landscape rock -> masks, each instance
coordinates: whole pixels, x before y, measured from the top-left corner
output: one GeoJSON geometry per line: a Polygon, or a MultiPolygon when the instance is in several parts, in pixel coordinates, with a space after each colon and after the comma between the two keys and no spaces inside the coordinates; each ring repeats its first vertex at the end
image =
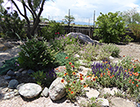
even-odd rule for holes
{"type": "Polygon", "coordinates": [[[16,74],[11,70],[9,70],[6,75],[10,76],[14,76],[16,74]]]}
{"type": "Polygon", "coordinates": [[[65,85],[67,84],[65,80],[64,81],[62,84],[61,80],[63,79],[59,77],[55,79],[52,83],[49,88],[49,95],[50,97],[53,101],[58,100],[62,98],[66,95],[65,85]]]}
{"type": "MultiPolygon", "coordinates": [[[[109,107],[109,101],[106,99],[102,98],[98,98],[97,100],[98,104],[102,107],[109,107]]],[[[119,106],[117,107],[122,107],[120,106],[119,106]]]]}
{"type": "Polygon", "coordinates": [[[83,97],[77,97],[76,100],[78,103],[79,104],[82,106],[83,105],[86,107],[88,106],[86,105],[90,102],[89,101],[87,98],[83,97]]]}
{"type": "Polygon", "coordinates": [[[125,99],[119,97],[115,97],[111,99],[111,103],[114,105],[111,107],[136,107],[136,106],[133,102],[129,101],[128,101],[125,99]]]}
{"type": "Polygon", "coordinates": [[[35,73],[34,72],[34,71],[30,69],[26,72],[29,74],[35,73]]]}
{"type": "Polygon", "coordinates": [[[5,75],[4,78],[5,80],[9,80],[13,78],[10,76],[5,75]]]}
{"type": "Polygon", "coordinates": [[[74,33],[76,32],[71,32],[68,34],[66,35],[68,36],[76,38],[78,36],[79,41],[83,43],[89,43],[96,44],[100,44],[101,45],[98,41],[94,40],[93,40],[87,35],[80,33],[76,33],[78,32],[74,33]]]}
{"type": "Polygon", "coordinates": [[[87,68],[83,66],[81,66],[78,68],[79,69],[77,70],[83,72],[81,73],[85,75],[89,72],[93,70],[91,68],[87,68]]]}
{"type": "Polygon", "coordinates": [[[89,87],[83,89],[86,90],[86,95],[89,99],[95,97],[93,98],[97,98],[99,95],[100,94],[97,90],[89,88],[89,87]]]}
{"type": "Polygon", "coordinates": [[[19,90],[19,94],[26,98],[33,98],[39,95],[39,94],[42,90],[41,86],[37,84],[33,83],[27,83],[25,84],[21,86],[20,85],[18,92],[19,90]]]}
{"type": "Polygon", "coordinates": [[[5,47],[10,48],[15,47],[9,42],[5,43],[4,42],[5,47]]]}
{"type": "Polygon", "coordinates": [[[46,97],[48,97],[49,93],[49,89],[46,87],[45,87],[41,94],[41,96],[46,97]]]}
{"type": "Polygon", "coordinates": [[[112,88],[114,89],[108,88],[104,88],[101,93],[103,94],[101,95],[106,94],[111,94],[112,96],[116,93],[120,92],[120,90],[119,90],[115,87],[112,88]]]}
{"type": "Polygon", "coordinates": [[[8,85],[8,88],[16,88],[18,84],[18,81],[15,79],[14,79],[10,81],[8,85]]]}
{"type": "Polygon", "coordinates": [[[9,99],[14,97],[15,96],[19,95],[18,92],[19,91],[15,89],[14,91],[9,92],[5,94],[4,93],[4,98],[2,99],[9,99]]]}

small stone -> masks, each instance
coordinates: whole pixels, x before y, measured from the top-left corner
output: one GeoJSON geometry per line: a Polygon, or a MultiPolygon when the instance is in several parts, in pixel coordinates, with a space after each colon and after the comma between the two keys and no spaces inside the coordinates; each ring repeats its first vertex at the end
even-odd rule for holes
{"type": "Polygon", "coordinates": [[[9,80],[13,78],[10,76],[6,76],[8,75],[4,76],[5,81],[6,80],[9,80]]]}
{"type": "Polygon", "coordinates": [[[22,68],[17,71],[20,72],[21,72],[25,69],[22,68]]]}
{"type": "Polygon", "coordinates": [[[34,72],[34,71],[30,69],[26,72],[29,74],[35,73],[34,72]]]}
{"type": "Polygon", "coordinates": [[[41,94],[41,96],[46,97],[48,97],[49,93],[49,89],[46,87],[45,87],[41,94]]]}
{"type": "Polygon", "coordinates": [[[115,58],[111,56],[110,55],[109,59],[112,60],[115,58]]]}
{"type": "Polygon", "coordinates": [[[97,101],[98,104],[102,106],[100,107],[109,107],[109,101],[106,99],[102,98],[98,98],[97,101]]]}
{"type": "Polygon", "coordinates": [[[7,73],[8,76],[14,76],[16,74],[11,70],[10,69],[7,73]]]}
{"type": "Polygon", "coordinates": [[[18,84],[18,81],[14,79],[10,81],[8,85],[8,88],[16,88],[18,84]]]}
{"type": "Polygon", "coordinates": [[[26,74],[27,72],[27,70],[23,70],[25,71],[22,71],[22,75],[26,74]]]}

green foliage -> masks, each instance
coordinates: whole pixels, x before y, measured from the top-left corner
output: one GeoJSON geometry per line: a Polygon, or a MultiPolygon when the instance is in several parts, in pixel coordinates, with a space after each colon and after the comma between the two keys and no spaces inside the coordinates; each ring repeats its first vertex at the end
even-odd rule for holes
{"type": "Polygon", "coordinates": [[[136,25],[137,22],[140,23],[140,15],[137,11],[136,8],[133,8],[133,9],[122,12],[119,12],[120,16],[122,17],[126,24],[130,24],[135,23],[136,25]]]}
{"type": "Polygon", "coordinates": [[[102,46],[102,48],[104,52],[108,52],[112,55],[110,56],[117,57],[118,57],[120,52],[119,46],[118,48],[116,45],[112,44],[106,44],[102,46]]]}
{"type": "Polygon", "coordinates": [[[54,71],[53,70],[48,72],[47,73],[43,71],[38,71],[33,73],[31,76],[34,77],[37,83],[38,84],[42,86],[43,87],[49,87],[53,81],[55,78],[56,80],[56,75],[54,71]]]}
{"type": "Polygon", "coordinates": [[[54,39],[55,40],[51,40],[50,43],[51,44],[53,49],[57,52],[60,51],[64,51],[65,47],[70,44],[74,44],[79,41],[77,40],[79,39],[72,37],[72,38],[66,35],[65,36],[63,35],[59,37],[54,39]]]}
{"type": "Polygon", "coordinates": [[[34,38],[30,40],[28,38],[27,42],[26,42],[22,45],[21,45],[20,49],[21,47],[21,52],[19,54],[19,58],[18,60],[20,64],[20,66],[26,69],[41,70],[47,67],[50,68],[56,67],[55,66],[55,59],[53,49],[52,51],[51,47],[49,47],[46,41],[39,41],[35,38],[34,38]]]}
{"type": "Polygon", "coordinates": [[[129,27],[133,33],[136,37],[137,39],[140,38],[140,25],[139,24],[131,23],[133,24],[129,24],[129,27]]]}
{"type": "Polygon", "coordinates": [[[56,62],[57,62],[59,66],[63,66],[67,64],[67,61],[71,61],[73,59],[68,58],[70,59],[64,59],[69,56],[67,54],[63,52],[59,52],[59,53],[55,55],[56,62]]]}
{"type": "Polygon", "coordinates": [[[94,58],[97,57],[99,48],[98,44],[97,46],[90,44],[87,44],[83,45],[83,46],[81,50],[84,52],[79,52],[79,54],[81,57],[82,55],[84,59],[88,61],[92,61],[97,59],[94,58]]]}
{"type": "Polygon", "coordinates": [[[15,35],[17,34],[20,35],[21,38],[25,38],[26,35],[25,34],[24,27],[25,23],[24,19],[23,22],[18,15],[18,13],[16,11],[9,13],[5,10],[1,15],[0,13],[0,27],[1,33],[0,37],[1,36],[4,38],[19,38],[15,35]]]}
{"type": "Polygon", "coordinates": [[[15,58],[11,58],[10,60],[5,60],[5,62],[3,62],[3,65],[0,69],[0,75],[5,75],[6,74],[8,70],[12,70],[15,71],[19,69],[18,58],[19,57],[13,57],[15,58]]]}
{"type": "Polygon", "coordinates": [[[49,24],[50,25],[43,28],[42,29],[42,35],[45,39],[49,41],[50,40],[60,36],[62,34],[64,34],[64,30],[61,24],[56,22],[57,21],[50,21],[49,24]]]}
{"type": "Polygon", "coordinates": [[[74,42],[73,44],[69,44],[64,47],[64,52],[66,53],[71,57],[75,56],[74,55],[79,53],[80,49],[80,43],[78,42],[74,42]]]}
{"type": "Polygon", "coordinates": [[[71,15],[72,16],[67,16],[66,14],[65,18],[65,22],[68,24],[69,24],[75,20],[75,18],[71,15]]]}
{"type": "Polygon", "coordinates": [[[95,29],[93,37],[94,36],[98,36],[99,38],[100,40],[101,38],[102,42],[109,43],[116,43],[120,41],[119,35],[123,35],[125,32],[125,23],[122,19],[122,17],[118,16],[118,13],[114,13],[110,12],[108,14],[104,14],[100,13],[102,15],[98,17],[97,20],[96,25],[98,28],[99,29],[95,29]]]}

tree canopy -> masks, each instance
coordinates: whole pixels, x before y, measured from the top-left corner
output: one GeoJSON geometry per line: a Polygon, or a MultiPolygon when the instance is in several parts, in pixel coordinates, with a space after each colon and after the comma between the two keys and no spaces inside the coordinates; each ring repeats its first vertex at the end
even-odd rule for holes
{"type": "Polygon", "coordinates": [[[38,25],[40,21],[40,17],[42,13],[44,5],[47,0],[8,0],[12,2],[21,16],[24,17],[25,21],[26,19],[27,25],[27,35],[30,39],[32,35],[33,36],[34,36],[35,30],[36,30],[38,25]],[[27,12],[30,12],[31,16],[32,14],[33,20],[33,24],[31,28],[29,17],[27,14],[27,12]],[[21,7],[18,6],[16,1],[18,1],[22,4],[24,12],[23,10],[23,13],[21,7]]]}

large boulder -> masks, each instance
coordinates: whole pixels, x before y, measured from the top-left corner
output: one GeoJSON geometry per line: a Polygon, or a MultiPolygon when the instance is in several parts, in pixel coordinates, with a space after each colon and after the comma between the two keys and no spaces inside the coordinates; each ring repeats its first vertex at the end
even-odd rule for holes
{"type": "Polygon", "coordinates": [[[101,45],[98,41],[94,40],[93,40],[87,35],[80,33],[76,32],[75,34],[75,32],[71,32],[68,34],[66,35],[72,37],[76,38],[78,36],[79,41],[83,43],[89,43],[96,44],[100,44],[101,45]]]}
{"type": "Polygon", "coordinates": [[[62,78],[59,77],[54,80],[49,88],[49,94],[50,98],[54,101],[59,100],[65,96],[66,94],[65,85],[68,83],[65,81],[62,82],[62,78]]]}
{"type": "Polygon", "coordinates": [[[27,83],[19,87],[19,94],[26,98],[33,98],[39,95],[42,90],[41,86],[37,84],[33,83],[27,83]]]}

